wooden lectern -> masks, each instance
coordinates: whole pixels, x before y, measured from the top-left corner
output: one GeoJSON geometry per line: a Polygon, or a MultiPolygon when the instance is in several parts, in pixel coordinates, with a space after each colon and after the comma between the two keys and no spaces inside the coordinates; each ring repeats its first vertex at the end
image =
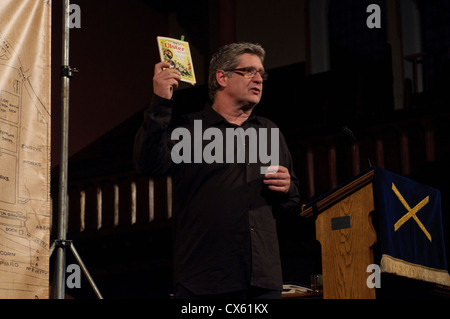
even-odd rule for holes
{"type": "Polygon", "coordinates": [[[367,279],[371,273],[367,273],[367,267],[374,262],[372,247],[377,242],[377,235],[372,223],[371,214],[375,209],[374,193],[373,192],[374,170],[370,170],[361,174],[305,207],[301,215],[306,217],[317,214],[316,227],[316,238],[321,243],[323,287],[323,298],[330,299],[371,299],[376,297],[375,289],[367,287],[367,279]]]}

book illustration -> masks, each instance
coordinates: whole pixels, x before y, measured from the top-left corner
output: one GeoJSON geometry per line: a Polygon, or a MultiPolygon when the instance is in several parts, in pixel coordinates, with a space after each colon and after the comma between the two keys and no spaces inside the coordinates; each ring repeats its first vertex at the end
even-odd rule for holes
{"type": "Polygon", "coordinates": [[[189,44],[188,42],[171,38],[157,36],[158,45],[161,61],[167,62],[171,64],[171,68],[177,69],[181,74],[181,80],[188,83],[194,85],[196,82],[195,76],[189,44]]]}

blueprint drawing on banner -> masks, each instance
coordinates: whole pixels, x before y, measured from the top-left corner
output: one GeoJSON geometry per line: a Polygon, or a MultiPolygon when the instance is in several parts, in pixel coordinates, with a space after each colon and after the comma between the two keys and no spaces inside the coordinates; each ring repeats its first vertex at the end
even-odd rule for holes
{"type": "Polygon", "coordinates": [[[0,224],[0,298],[48,298],[49,284],[49,244],[50,222],[50,197],[49,193],[50,177],[49,171],[50,165],[50,23],[51,5],[49,1],[25,0],[21,1],[3,0],[0,4],[0,224]]]}

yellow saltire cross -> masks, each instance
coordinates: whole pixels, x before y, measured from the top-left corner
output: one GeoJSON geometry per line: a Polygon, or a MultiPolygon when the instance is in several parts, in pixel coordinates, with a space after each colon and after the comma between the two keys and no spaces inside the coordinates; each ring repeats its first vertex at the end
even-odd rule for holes
{"type": "Polygon", "coordinates": [[[416,215],[416,213],[426,205],[429,201],[429,195],[420,202],[412,209],[410,207],[406,201],[396,187],[394,183],[392,183],[392,189],[400,201],[407,210],[408,212],[401,218],[396,222],[394,226],[394,230],[396,231],[407,221],[412,217],[414,219],[421,229],[425,234],[431,243],[432,239],[431,236],[425,227],[421,222],[416,215]]]}

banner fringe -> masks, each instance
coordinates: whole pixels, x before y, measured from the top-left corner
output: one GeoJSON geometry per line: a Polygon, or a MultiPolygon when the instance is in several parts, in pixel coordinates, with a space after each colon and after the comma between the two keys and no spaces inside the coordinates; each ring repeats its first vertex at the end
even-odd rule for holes
{"type": "Polygon", "coordinates": [[[384,254],[383,253],[381,261],[381,271],[383,272],[392,273],[397,275],[420,280],[434,283],[439,284],[450,287],[450,276],[447,270],[438,269],[427,267],[421,265],[415,264],[384,254]]]}

